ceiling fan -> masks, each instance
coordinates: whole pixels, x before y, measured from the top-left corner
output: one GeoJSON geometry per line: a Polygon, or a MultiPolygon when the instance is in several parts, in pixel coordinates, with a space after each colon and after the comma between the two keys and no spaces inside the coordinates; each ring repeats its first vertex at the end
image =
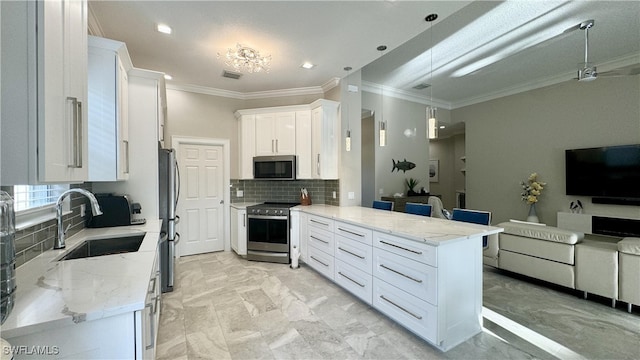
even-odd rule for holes
{"type": "Polygon", "coordinates": [[[596,80],[600,76],[631,76],[640,74],[640,66],[636,64],[608,71],[599,74],[595,65],[588,62],[588,30],[594,26],[595,22],[594,20],[587,20],[578,25],[578,29],[584,30],[585,36],[585,52],[584,63],[582,64],[582,68],[578,69],[578,76],[576,80],[586,82],[596,80]]]}
{"type": "Polygon", "coordinates": [[[596,66],[591,66],[588,61],[588,32],[590,28],[594,26],[594,20],[588,20],[579,24],[579,29],[584,30],[585,36],[585,52],[584,63],[582,68],[578,70],[578,81],[591,81],[596,80],[598,75],[597,71],[596,66]]]}

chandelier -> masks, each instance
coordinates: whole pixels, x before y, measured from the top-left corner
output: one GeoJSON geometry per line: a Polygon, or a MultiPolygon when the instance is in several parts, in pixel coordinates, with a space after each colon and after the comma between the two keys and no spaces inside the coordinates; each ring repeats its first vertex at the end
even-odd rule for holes
{"type": "MultiPolygon", "coordinates": [[[[240,72],[245,71],[249,73],[257,73],[263,71],[268,73],[271,59],[271,55],[264,57],[260,55],[259,51],[253,49],[242,45],[238,43],[235,49],[228,48],[225,57],[225,64],[240,72]]],[[[218,52],[218,58],[222,57],[218,52]]]]}

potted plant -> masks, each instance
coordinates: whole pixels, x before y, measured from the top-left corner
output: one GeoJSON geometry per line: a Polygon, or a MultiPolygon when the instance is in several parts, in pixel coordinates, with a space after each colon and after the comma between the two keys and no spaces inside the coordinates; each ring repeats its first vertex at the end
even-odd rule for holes
{"type": "Polygon", "coordinates": [[[405,180],[405,182],[408,188],[407,196],[416,196],[420,194],[416,193],[414,189],[420,181],[417,179],[411,178],[409,178],[405,180]]]}

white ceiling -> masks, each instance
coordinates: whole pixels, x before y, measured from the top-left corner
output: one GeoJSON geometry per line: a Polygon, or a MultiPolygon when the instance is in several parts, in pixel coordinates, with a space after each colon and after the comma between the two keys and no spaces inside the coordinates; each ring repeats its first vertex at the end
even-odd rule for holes
{"type": "Polygon", "coordinates": [[[91,23],[105,37],[126,42],[134,66],[172,74],[171,83],[205,91],[215,91],[234,97],[259,97],[277,94],[315,92],[335,84],[335,79],[346,76],[345,65],[362,71],[363,88],[375,91],[382,85],[392,93],[426,103],[430,102],[430,90],[413,90],[412,86],[422,83],[432,84],[433,103],[446,108],[453,108],[571,79],[584,59],[584,32],[576,28],[583,20],[594,19],[596,24],[589,32],[589,60],[597,66],[600,73],[621,68],[637,73],[640,60],[640,1],[520,1],[500,2],[478,1],[396,1],[90,1],[91,23]],[[270,73],[244,74],[239,81],[221,77],[225,65],[216,55],[239,42],[273,58],[270,73]],[[156,23],[165,23],[173,28],[173,35],[155,32],[156,23]],[[431,12],[439,15],[432,28],[423,18],[431,12]],[[305,70],[299,67],[306,60],[317,65],[313,70],[305,70]],[[375,49],[381,44],[389,46],[383,54],[375,49]],[[432,36],[435,47],[430,54],[432,36]]]}

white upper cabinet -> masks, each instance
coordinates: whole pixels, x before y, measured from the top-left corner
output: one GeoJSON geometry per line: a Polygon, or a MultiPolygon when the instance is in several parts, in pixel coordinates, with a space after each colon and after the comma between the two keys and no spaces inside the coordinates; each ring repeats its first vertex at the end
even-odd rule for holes
{"type": "Polygon", "coordinates": [[[90,36],[89,41],[89,56],[88,75],[89,97],[89,181],[115,181],[128,179],[130,166],[128,96],[128,71],[133,67],[125,44],[121,42],[90,36]]]}
{"type": "Polygon", "coordinates": [[[339,103],[333,101],[323,100],[318,100],[312,104],[312,140],[311,144],[312,148],[312,175],[314,179],[338,179],[339,165],[339,130],[340,126],[339,109],[339,103]]]}
{"type": "Polygon", "coordinates": [[[296,131],[295,112],[294,111],[284,112],[261,114],[256,114],[256,150],[256,156],[285,155],[295,155],[295,139],[296,131]]]}
{"type": "Polygon", "coordinates": [[[3,185],[22,184],[81,182],[88,179],[87,83],[87,2],[82,0],[1,2],[1,22],[3,38],[1,66],[2,88],[2,181],[3,185]]]}
{"type": "Polygon", "coordinates": [[[339,102],[321,99],[310,104],[264,108],[237,110],[235,115],[239,120],[238,128],[239,138],[239,179],[253,179],[253,157],[258,156],[287,155],[297,155],[296,179],[338,179],[339,128],[340,124],[339,113],[339,102]]]}
{"type": "Polygon", "coordinates": [[[297,167],[296,179],[312,179],[312,156],[311,141],[312,137],[311,126],[312,125],[311,118],[311,110],[303,110],[301,111],[296,111],[296,135],[295,139],[296,143],[297,167]]]}
{"type": "Polygon", "coordinates": [[[255,114],[249,114],[247,115],[242,115],[239,120],[238,142],[239,178],[242,179],[253,179],[253,157],[255,156],[256,136],[255,114]]]}

